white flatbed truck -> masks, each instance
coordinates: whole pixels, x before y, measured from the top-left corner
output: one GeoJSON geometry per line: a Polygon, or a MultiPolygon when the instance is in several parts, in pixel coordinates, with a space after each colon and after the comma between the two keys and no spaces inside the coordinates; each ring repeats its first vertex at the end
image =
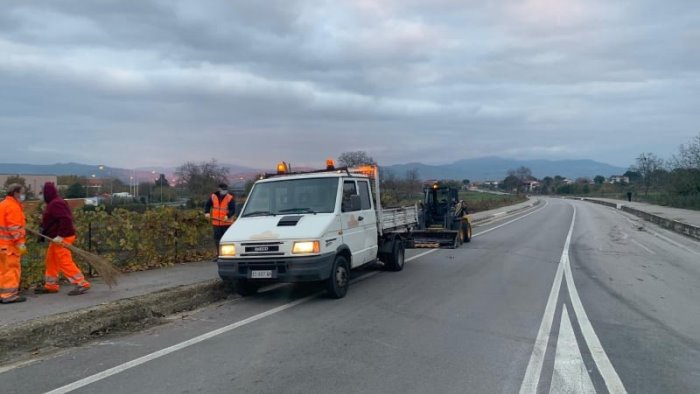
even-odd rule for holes
{"type": "Polygon", "coordinates": [[[355,168],[337,168],[329,160],[325,170],[300,173],[291,173],[285,163],[279,163],[277,174],[268,174],[255,183],[237,219],[221,239],[217,263],[220,277],[226,282],[232,284],[238,293],[244,296],[254,294],[261,286],[275,282],[324,282],[330,298],[343,298],[349,289],[350,270],[381,260],[390,271],[400,271],[404,268],[406,240],[419,224],[419,211],[416,205],[385,209],[381,205],[381,193],[377,166],[362,166],[355,168]]]}

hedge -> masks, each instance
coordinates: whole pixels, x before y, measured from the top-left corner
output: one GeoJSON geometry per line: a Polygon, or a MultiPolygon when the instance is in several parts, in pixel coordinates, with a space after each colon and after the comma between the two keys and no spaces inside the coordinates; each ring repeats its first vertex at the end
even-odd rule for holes
{"type": "MultiPolygon", "coordinates": [[[[215,253],[210,222],[204,218],[200,210],[186,210],[169,207],[161,207],[140,213],[123,209],[114,209],[110,214],[102,208],[91,211],[80,209],[74,211],[74,215],[77,234],[76,246],[105,257],[123,272],[137,271],[169,266],[176,264],[213,258],[215,253]]],[[[22,260],[22,285],[26,287],[42,282],[45,268],[44,258],[48,243],[39,243],[36,237],[28,234],[27,243],[29,254],[22,260]]],[[[34,207],[27,214],[28,228],[38,229],[41,218],[41,207],[34,207]]],[[[92,273],[88,266],[76,259],[84,273],[88,274],[92,273]]]]}

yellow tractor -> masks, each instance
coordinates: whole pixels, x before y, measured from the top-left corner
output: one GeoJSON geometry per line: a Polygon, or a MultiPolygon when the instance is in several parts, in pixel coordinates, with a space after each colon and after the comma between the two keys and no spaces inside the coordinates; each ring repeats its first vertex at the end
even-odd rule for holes
{"type": "Polygon", "coordinates": [[[419,229],[412,232],[413,248],[456,248],[466,242],[471,242],[472,228],[471,219],[465,201],[459,200],[458,189],[452,187],[440,185],[436,183],[424,189],[424,198],[420,206],[419,229]]]}

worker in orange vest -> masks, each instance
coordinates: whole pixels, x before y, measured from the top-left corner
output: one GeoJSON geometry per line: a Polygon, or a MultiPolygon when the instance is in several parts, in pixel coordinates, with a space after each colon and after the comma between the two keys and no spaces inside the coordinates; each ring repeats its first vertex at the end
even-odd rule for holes
{"type": "Polygon", "coordinates": [[[76,239],[76,232],[72,212],[66,201],[59,196],[56,186],[51,182],[46,182],[43,189],[44,200],[46,204],[42,218],[42,233],[52,239],[46,253],[45,286],[34,289],[37,294],[59,293],[59,273],[63,275],[75,287],[67,294],[73,296],[83,294],[90,289],[90,284],[73,260],[71,251],[63,245],[72,245],[76,239]]]}
{"type": "Polygon", "coordinates": [[[214,256],[218,256],[219,242],[228,228],[232,225],[235,212],[235,200],[233,195],[228,192],[228,185],[221,183],[218,187],[218,191],[212,194],[210,198],[207,202],[204,209],[206,218],[211,219],[213,230],[213,235],[217,252],[214,256]]]}
{"type": "Polygon", "coordinates": [[[26,232],[26,221],[22,203],[25,198],[25,188],[19,184],[12,184],[7,187],[7,195],[0,204],[0,303],[5,304],[27,301],[25,297],[19,294],[19,289],[21,273],[21,257],[28,252],[25,244],[26,232]]]}

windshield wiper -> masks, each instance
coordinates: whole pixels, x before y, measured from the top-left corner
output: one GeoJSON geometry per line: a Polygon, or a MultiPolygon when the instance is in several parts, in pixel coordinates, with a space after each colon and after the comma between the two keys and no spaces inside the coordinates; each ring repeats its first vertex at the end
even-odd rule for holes
{"type": "Polygon", "coordinates": [[[304,213],[307,213],[316,214],[317,212],[309,208],[288,208],[290,209],[285,209],[277,211],[280,213],[293,212],[300,211],[304,213]]]}
{"type": "Polygon", "coordinates": [[[244,217],[259,216],[275,216],[275,214],[269,211],[252,211],[254,212],[246,213],[242,216],[244,217]]]}

